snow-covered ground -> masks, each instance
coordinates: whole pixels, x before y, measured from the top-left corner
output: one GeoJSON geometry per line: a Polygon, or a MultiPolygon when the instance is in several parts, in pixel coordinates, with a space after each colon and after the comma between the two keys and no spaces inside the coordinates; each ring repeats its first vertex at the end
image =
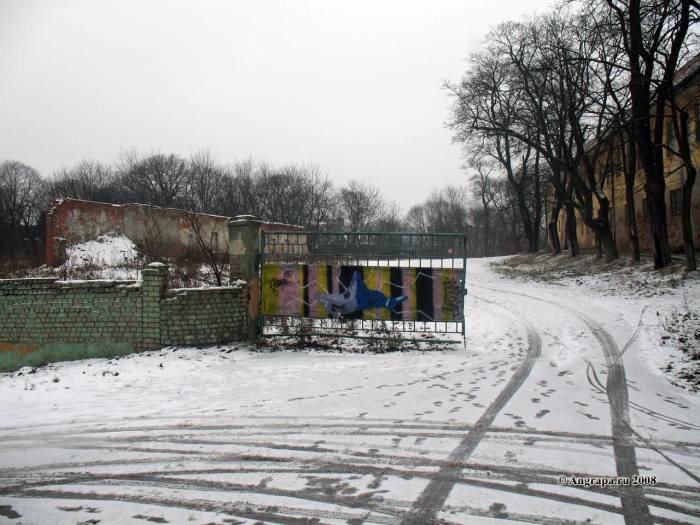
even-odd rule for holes
{"type": "MultiPolygon", "coordinates": [[[[135,243],[125,236],[118,227],[97,237],[96,239],[77,244],[69,244],[66,248],[66,261],[56,268],[46,266],[9,272],[4,277],[15,278],[54,277],[64,281],[83,280],[141,280],[141,271],[152,259],[139,251],[135,243]]],[[[164,257],[157,260],[167,263],[170,268],[169,287],[173,289],[182,288],[211,288],[219,285],[213,270],[209,264],[202,262],[201,253],[195,250],[192,254],[180,258],[164,257]]],[[[227,265],[222,265],[222,285],[229,285],[229,273],[227,265]]]]}
{"type": "Polygon", "coordinates": [[[171,348],[127,357],[58,364],[0,376],[0,523],[26,524],[308,524],[540,523],[545,524],[700,523],[700,396],[671,384],[664,375],[670,349],[661,345],[663,328],[659,320],[675,309],[700,307],[700,287],[695,279],[664,288],[664,293],[611,293],[603,281],[576,277],[554,283],[514,280],[495,272],[490,260],[468,261],[467,347],[429,352],[411,351],[380,354],[307,351],[266,352],[243,344],[204,349],[171,348]],[[619,476],[629,477],[629,485],[600,486],[598,478],[617,481],[619,476]]]}
{"type": "Polygon", "coordinates": [[[66,262],[55,271],[59,274],[64,273],[70,274],[87,272],[92,271],[97,278],[123,280],[140,279],[140,274],[138,261],[139,255],[135,244],[118,229],[100,235],[97,239],[78,244],[68,246],[66,250],[66,262]]]}

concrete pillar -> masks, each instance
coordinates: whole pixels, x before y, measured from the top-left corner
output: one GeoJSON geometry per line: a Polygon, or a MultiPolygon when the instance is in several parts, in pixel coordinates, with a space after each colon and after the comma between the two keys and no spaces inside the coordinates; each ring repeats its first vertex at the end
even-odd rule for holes
{"type": "Polygon", "coordinates": [[[246,300],[247,318],[247,335],[249,339],[257,339],[259,331],[259,315],[260,283],[258,271],[258,263],[261,243],[260,234],[261,223],[259,219],[249,215],[242,215],[229,222],[229,236],[231,280],[242,279],[248,283],[248,295],[246,300]]]}
{"type": "Polygon", "coordinates": [[[161,301],[168,282],[169,269],[164,263],[155,262],[150,264],[142,272],[142,338],[138,350],[155,350],[161,348],[161,301]]]}

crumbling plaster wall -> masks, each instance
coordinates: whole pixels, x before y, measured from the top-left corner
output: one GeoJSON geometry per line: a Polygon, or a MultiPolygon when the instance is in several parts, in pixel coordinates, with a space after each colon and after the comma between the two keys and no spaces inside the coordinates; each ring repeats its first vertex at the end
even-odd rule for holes
{"type": "MultiPolygon", "coordinates": [[[[96,239],[100,235],[118,228],[144,253],[155,257],[176,257],[185,256],[197,247],[187,211],[136,204],[117,205],[70,199],[56,200],[54,206],[47,216],[47,265],[58,266],[64,261],[66,244],[77,244],[96,239]]],[[[195,214],[200,223],[200,231],[205,242],[211,242],[216,252],[228,252],[228,217],[200,214],[195,214]]]]}

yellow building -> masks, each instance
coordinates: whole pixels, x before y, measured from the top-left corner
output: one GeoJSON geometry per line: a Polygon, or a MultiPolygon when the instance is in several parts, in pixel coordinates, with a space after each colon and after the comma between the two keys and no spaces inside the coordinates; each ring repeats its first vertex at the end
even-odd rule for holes
{"type": "MultiPolygon", "coordinates": [[[[597,167],[599,176],[599,180],[603,179],[603,188],[610,201],[610,220],[612,232],[621,253],[627,253],[631,251],[626,210],[625,179],[621,164],[623,156],[620,150],[620,141],[615,141],[616,146],[601,154],[597,167]]],[[[682,200],[682,188],[686,175],[686,171],[679,156],[672,152],[677,149],[671,118],[665,122],[664,141],[668,147],[664,156],[665,163],[666,201],[669,241],[672,251],[680,253],[683,247],[681,218],[682,200]]],[[[675,78],[677,105],[689,114],[689,136],[694,165],[700,170],[700,53],[678,71],[675,78]]],[[[636,172],[634,197],[637,228],[641,253],[651,253],[653,249],[651,228],[646,207],[646,195],[644,190],[645,174],[638,163],[636,172]]],[[[696,250],[700,249],[700,179],[694,185],[692,196],[692,220],[694,240],[696,250]]],[[[595,248],[595,233],[584,224],[581,216],[577,213],[577,231],[580,248],[595,248]]],[[[565,212],[562,208],[559,225],[561,246],[565,246],[564,222],[566,218],[565,212]]]]}

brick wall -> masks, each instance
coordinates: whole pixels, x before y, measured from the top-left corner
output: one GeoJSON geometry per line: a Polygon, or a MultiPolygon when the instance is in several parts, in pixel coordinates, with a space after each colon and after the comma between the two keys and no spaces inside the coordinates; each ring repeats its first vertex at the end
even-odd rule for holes
{"type": "Polygon", "coordinates": [[[161,345],[194,345],[217,344],[244,338],[245,308],[245,296],[239,288],[224,287],[207,289],[177,289],[168,291],[168,296],[161,302],[160,328],[161,332],[161,345]]]}
{"type": "MultiPolygon", "coordinates": [[[[186,211],[138,204],[117,205],[71,199],[57,200],[47,215],[46,250],[48,266],[57,266],[62,264],[66,245],[86,242],[117,228],[136,245],[141,253],[148,254],[157,259],[163,256],[172,257],[188,256],[197,247],[186,211]]],[[[228,251],[228,217],[200,214],[196,214],[200,222],[201,232],[206,242],[212,241],[215,251],[224,252],[228,251]]]]}
{"type": "Polygon", "coordinates": [[[168,267],[156,262],[142,272],[143,281],[62,281],[51,279],[0,280],[0,373],[49,362],[119,355],[171,345],[205,345],[239,340],[244,338],[246,286],[171,291],[166,293],[168,267]]]}
{"type": "MultiPolygon", "coordinates": [[[[55,201],[53,208],[47,214],[46,246],[47,264],[56,267],[64,262],[66,244],[77,244],[92,240],[103,234],[118,228],[137,246],[140,252],[158,259],[162,256],[173,257],[188,256],[197,251],[195,238],[186,211],[138,204],[118,205],[73,199],[61,199],[55,201]]],[[[204,214],[195,214],[199,221],[202,235],[206,242],[212,242],[214,250],[223,253],[229,250],[229,217],[204,214]]],[[[304,230],[300,226],[278,223],[261,222],[260,229],[265,231],[304,230]]]]}

